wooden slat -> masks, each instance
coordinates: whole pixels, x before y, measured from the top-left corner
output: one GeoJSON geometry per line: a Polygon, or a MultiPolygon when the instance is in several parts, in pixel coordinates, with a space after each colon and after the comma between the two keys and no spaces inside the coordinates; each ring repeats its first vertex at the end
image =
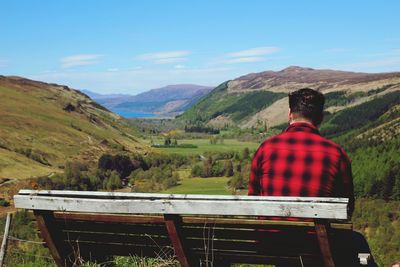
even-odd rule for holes
{"type": "Polygon", "coordinates": [[[109,200],[105,199],[68,198],[47,196],[23,195],[16,195],[14,198],[16,208],[73,212],[113,213],[120,214],[165,214],[208,215],[227,215],[250,216],[269,216],[288,217],[338,219],[347,219],[347,204],[341,203],[307,203],[287,201],[275,201],[269,202],[246,200],[247,201],[229,200],[200,200],[156,199],[152,200],[146,199],[128,199],[124,200],[116,199],[109,200]]]}
{"type": "Polygon", "coordinates": [[[59,229],[63,229],[65,231],[70,231],[93,232],[105,233],[128,234],[137,234],[158,235],[167,236],[168,234],[165,225],[157,225],[131,224],[105,223],[88,222],[82,221],[55,221],[55,227],[59,227],[59,229]]]}
{"type": "Polygon", "coordinates": [[[128,235],[107,233],[85,232],[63,232],[63,235],[59,238],[61,238],[65,241],[78,242],[92,242],[112,245],[116,244],[133,245],[139,245],[162,246],[172,246],[168,236],[157,236],[135,235],[128,235]]]}
{"type": "Polygon", "coordinates": [[[55,218],[59,219],[70,220],[90,221],[99,222],[104,222],[133,223],[153,223],[164,224],[164,216],[138,215],[131,215],[111,214],[101,213],[103,214],[96,213],[68,212],[57,211],[53,213],[55,218]]]}
{"type": "Polygon", "coordinates": [[[282,202],[280,201],[293,202],[304,202],[308,203],[312,202],[321,203],[348,203],[348,198],[317,197],[292,197],[256,196],[222,195],[176,194],[141,193],[106,192],[92,191],[79,191],[57,190],[33,190],[21,189],[18,194],[21,195],[44,196],[83,198],[89,198],[93,199],[97,198],[104,199],[127,199],[160,199],[203,200],[229,200],[238,201],[242,200],[261,201],[275,201],[282,202]]]}
{"type": "Polygon", "coordinates": [[[267,225],[281,225],[296,226],[303,227],[305,226],[310,227],[314,227],[314,221],[300,221],[278,220],[267,220],[259,219],[237,218],[238,217],[233,218],[229,218],[207,217],[191,217],[183,216],[182,219],[184,224],[188,224],[211,225],[230,226],[245,227],[247,224],[251,228],[256,226],[267,225]]]}
{"type": "MultiPolygon", "coordinates": [[[[261,225],[291,226],[302,227],[315,227],[314,221],[275,220],[257,219],[246,219],[250,216],[243,218],[233,217],[235,218],[207,217],[198,217],[182,216],[182,220],[184,224],[214,225],[232,227],[236,225],[238,227],[245,227],[247,224],[249,228],[254,228],[261,225]]],[[[54,212],[54,217],[58,219],[69,220],[91,221],[96,222],[141,223],[160,224],[164,224],[164,216],[138,215],[104,214],[94,213],[72,212],[54,212]]],[[[339,229],[352,230],[352,223],[330,223],[330,227],[334,229],[339,229]]]]}
{"type": "Polygon", "coordinates": [[[309,234],[302,229],[296,229],[296,231],[292,231],[288,229],[283,229],[279,230],[275,229],[269,229],[265,230],[261,229],[237,229],[215,228],[193,228],[183,227],[182,232],[186,238],[196,238],[205,239],[210,238],[211,234],[215,239],[224,240],[237,240],[248,241],[261,240],[265,239],[267,241],[273,237],[274,242],[280,242],[279,239],[281,239],[283,244],[289,241],[293,244],[301,243],[305,239],[313,239],[314,243],[316,238],[315,234],[309,234]],[[301,238],[303,240],[297,240],[301,238]]]}

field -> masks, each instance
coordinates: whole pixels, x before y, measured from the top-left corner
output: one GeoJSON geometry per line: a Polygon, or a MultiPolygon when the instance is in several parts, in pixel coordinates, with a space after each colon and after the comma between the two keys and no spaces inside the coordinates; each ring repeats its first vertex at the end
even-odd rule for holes
{"type": "Polygon", "coordinates": [[[190,177],[190,170],[179,170],[178,172],[181,180],[179,185],[168,189],[162,193],[186,194],[201,194],[224,195],[230,195],[231,191],[228,189],[227,184],[229,178],[225,177],[214,177],[204,178],[194,177],[190,177]]]}
{"type": "MultiPolygon", "coordinates": [[[[230,151],[241,152],[247,147],[251,151],[255,151],[260,144],[253,142],[244,142],[233,139],[224,139],[222,144],[220,143],[215,144],[211,144],[209,139],[181,139],[183,140],[178,139],[178,144],[192,144],[197,146],[197,148],[158,148],[162,151],[168,153],[175,153],[185,155],[195,155],[202,154],[206,152],[226,152],[230,151]]],[[[153,144],[164,144],[164,140],[159,138],[153,138],[153,144]]],[[[148,140],[143,140],[143,143],[150,145],[152,143],[148,140]]]]}

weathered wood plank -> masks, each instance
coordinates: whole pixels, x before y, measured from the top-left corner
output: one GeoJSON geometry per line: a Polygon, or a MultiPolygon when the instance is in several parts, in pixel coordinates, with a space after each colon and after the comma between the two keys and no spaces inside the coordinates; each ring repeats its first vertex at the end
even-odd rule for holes
{"type": "MultiPolygon", "coordinates": [[[[212,225],[216,225],[230,227],[242,227],[255,228],[264,225],[268,225],[282,227],[282,226],[311,227],[315,226],[314,221],[273,220],[261,219],[247,219],[251,216],[229,218],[213,217],[200,217],[182,216],[182,223],[187,224],[212,225]]],[[[72,221],[74,220],[79,221],[88,221],[110,223],[139,223],[160,224],[164,225],[164,216],[138,215],[133,214],[129,215],[104,214],[94,213],[72,212],[53,211],[53,216],[57,219],[72,221]]],[[[330,227],[334,229],[352,230],[352,223],[330,223],[330,227]]]]}
{"type": "Polygon", "coordinates": [[[38,210],[49,210],[54,211],[77,212],[109,213],[124,214],[165,214],[210,215],[268,216],[289,217],[331,219],[348,219],[347,207],[346,203],[313,202],[309,203],[279,200],[270,201],[236,200],[211,200],[167,199],[99,199],[69,198],[49,196],[23,195],[16,195],[14,197],[15,207],[20,208],[38,210]]]}
{"type": "Polygon", "coordinates": [[[135,235],[107,233],[83,232],[64,232],[60,238],[65,241],[69,241],[73,243],[80,242],[91,242],[95,243],[108,244],[112,247],[114,244],[129,245],[136,245],[159,246],[172,246],[168,236],[157,236],[135,235]]]}
{"type": "Polygon", "coordinates": [[[41,190],[31,190],[23,189],[19,191],[18,195],[52,196],[79,198],[90,198],[94,199],[99,198],[108,199],[106,198],[129,199],[181,199],[188,200],[192,199],[203,200],[231,200],[235,201],[246,200],[256,201],[301,202],[338,203],[348,203],[348,198],[317,197],[285,197],[263,196],[255,196],[221,195],[204,195],[182,194],[169,194],[147,193],[133,193],[111,192],[87,191],[41,190]]]}
{"type": "Polygon", "coordinates": [[[127,224],[109,223],[105,223],[85,222],[66,220],[68,221],[58,221],[55,223],[55,227],[58,227],[64,231],[89,232],[107,233],[124,234],[124,233],[129,234],[147,235],[168,236],[167,229],[166,231],[165,225],[137,225],[127,224]]]}
{"type": "Polygon", "coordinates": [[[110,214],[88,213],[54,212],[54,217],[58,219],[69,220],[75,220],[101,222],[105,222],[109,223],[113,222],[124,223],[145,223],[164,224],[164,216],[138,215],[122,215],[110,214]]]}

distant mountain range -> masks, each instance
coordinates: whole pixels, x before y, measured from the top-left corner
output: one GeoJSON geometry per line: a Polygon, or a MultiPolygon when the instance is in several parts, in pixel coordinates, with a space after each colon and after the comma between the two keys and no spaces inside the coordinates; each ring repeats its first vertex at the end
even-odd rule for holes
{"type": "Polygon", "coordinates": [[[334,70],[321,70],[296,66],[292,66],[279,71],[268,71],[257,73],[252,73],[223,83],[180,116],[178,119],[188,124],[201,122],[212,126],[221,127],[228,125],[235,125],[244,128],[256,127],[262,125],[275,126],[286,122],[287,118],[288,106],[287,94],[291,91],[306,87],[312,88],[323,92],[327,97],[327,111],[334,112],[369,101],[374,98],[391,92],[400,90],[400,72],[371,74],[350,72],[334,70]]]}
{"type": "Polygon", "coordinates": [[[120,111],[127,112],[140,112],[153,113],[170,116],[181,113],[192,106],[194,104],[202,97],[211,91],[213,87],[189,84],[178,84],[176,85],[170,85],[160,88],[154,89],[135,95],[103,95],[92,92],[91,91],[83,90],[84,93],[88,95],[100,104],[117,113],[120,111]]]}

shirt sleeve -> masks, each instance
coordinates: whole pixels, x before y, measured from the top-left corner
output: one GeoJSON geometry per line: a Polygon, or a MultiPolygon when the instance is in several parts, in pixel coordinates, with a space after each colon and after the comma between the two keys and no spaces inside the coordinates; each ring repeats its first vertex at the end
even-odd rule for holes
{"type": "Polygon", "coordinates": [[[260,183],[261,177],[261,170],[259,164],[260,158],[260,154],[262,154],[262,148],[260,147],[256,152],[252,160],[250,172],[249,182],[248,189],[248,195],[251,196],[256,196],[261,194],[261,188],[260,183]]]}
{"type": "Polygon", "coordinates": [[[347,198],[349,198],[349,210],[350,216],[351,216],[354,210],[354,190],[353,179],[352,174],[351,163],[349,158],[345,152],[343,152],[342,159],[339,166],[341,175],[343,188],[342,187],[343,196],[347,198]]]}

